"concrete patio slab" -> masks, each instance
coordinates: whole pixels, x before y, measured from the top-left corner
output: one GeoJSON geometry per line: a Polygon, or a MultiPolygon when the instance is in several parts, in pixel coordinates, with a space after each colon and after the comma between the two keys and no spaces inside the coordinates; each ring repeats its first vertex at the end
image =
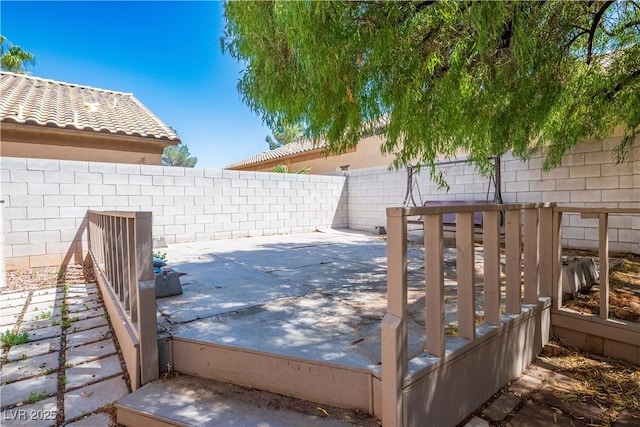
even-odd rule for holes
{"type": "Polygon", "coordinates": [[[59,355],[55,352],[28,358],[24,360],[18,360],[13,362],[5,363],[2,367],[0,384],[9,383],[33,376],[51,372],[52,371],[57,371],[59,367],[59,355]]]}
{"type": "Polygon", "coordinates": [[[43,393],[43,397],[51,396],[56,394],[58,387],[58,382],[57,373],[36,377],[2,385],[2,406],[8,406],[17,404],[22,402],[26,404],[29,400],[30,396],[39,396],[43,393]]]}
{"type": "Polygon", "coordinates": [[[110,416],[104,413],[98,413],[96,414],[90,415],[82,418],[74,422],[65,425],[68,427],[109,427],[113,425],[112,421],[110,416]]]}
{"type": "Polygon", "coordinates": [[[32,404],[27,404],[19,407],[3,410],[0,425],[8,427],[33,427],[39,427],[52,426],[56,425],[57,409],[57,397],[54,396],[37,402],[32,404]]]}
{"type": "Polygon", "coordinates": [[[91,329],[70,334],[67,335],[67,346],[73,347],[89,343],[94,342],[100,341],[111,335],[110,328],[107,326],[91,329]]]}

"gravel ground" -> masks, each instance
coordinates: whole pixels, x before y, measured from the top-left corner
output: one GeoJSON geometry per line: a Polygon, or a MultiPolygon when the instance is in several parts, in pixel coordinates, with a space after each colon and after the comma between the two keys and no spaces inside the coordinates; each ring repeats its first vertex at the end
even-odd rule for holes
{"type": "Polygon", "coordinates": [[[92,267],[85,265],[69,265],[65,267],[43,267],[19,269],[6,272],[6,286],[0,290],[0,293],[5,293],[39,289],[66,284],[75,284],[94,283],[96,280],[92,267]]]}

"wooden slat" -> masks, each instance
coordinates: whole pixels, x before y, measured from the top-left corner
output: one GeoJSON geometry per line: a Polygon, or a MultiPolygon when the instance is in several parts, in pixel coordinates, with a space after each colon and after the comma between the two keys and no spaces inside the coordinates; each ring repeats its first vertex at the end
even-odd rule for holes
{"type": "Polygon", "coordinates": [[[553,274],[552,283],[553,287],[552,294],[552,308],[559,309],[562,304],[562,212],[556,211],[554,209],[553,218],[553,274]]]}
{"type": "Polygon", "coordinates": [[[539,212],[539,234],[540,260],[539,264],[540,274],[540,295],[551,297],[553,293],[553,289],[554,271],[553,267],[555,252],[554,250],[553,208],[541,208],[539,212]]]}
{"type": "Polygon", "coordinates": [[[505,214],[506,264],[505,270],[506,280],[506,312],[512,314],[519,314],[521,311],[521,247],[521,228],[520,211],[506,211],[505,214]]]}
{"type": "Polygon", "coordinates": [[[457,279],[458,313],[458,333],[460,337],[471,340],[475,340],[475,291],[474,276],[475,270],[474,233],[473,212],[465,212],[456,214],[457,279]]]}
{"type": "Polygon", "coordinates": [[[599,284],[600,298],[600,318],[605,320],[608,319],[609,313],[609,260],[608,256],[609,252],[608,223],[608,213],[601,213],[599,216],[599,284]]]}
{"type": "Polygon", "coordinates": [[[597,315],[573,312],[565,309],[556,310],[552,308],[551,315],[551,321],[552,325],[572,330],[629,344],[637,347],[639,346],[640,324],[632,322],[611,319],[603,320],[597,315]]]}
{"type": "Polygon", "coordinates": [[[443,237],[442,215],[425,215],[424,226],[425,270],[426,302],[425,304],[426,332],[426,351],[438,357],[443,357],[445,351],[444,336],[444,267],[443,252],[444,248],[443,237]]]}
{"type": "Polygon", "coordinates": [[[499,224],[499,219],[500,211],[483,212],[483,245],[484,267],[484,300],[485,322],[490,325],[496,326],[500,325],[500,281],[499,224]]]}
{"type": "Polygon", "coordinates": [[[538,302],[539,288],[539,246],[538,223],[538,209],[526,209],[524,212],[524,293],[524,302],[527,304],[535,304],[538,302]]]}

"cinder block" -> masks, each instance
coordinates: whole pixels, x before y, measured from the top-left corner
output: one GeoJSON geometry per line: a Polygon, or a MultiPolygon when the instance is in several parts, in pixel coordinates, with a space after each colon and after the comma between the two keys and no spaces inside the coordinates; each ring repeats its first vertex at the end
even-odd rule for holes
{"type": "Polygon", "coordinates": [[[59,164],[60,170],[76,172],[88,172],[88,162],[82,161],[59,160],[59,164]]]}
{"type": "Polygon", "coordinates": [[[516,180],[519,181],[527,181],[540,180],[541,178],[541,174],[542,170],[540,169],[527,169],[525,170],[517,170],[516,173],[516,180]]]}
{"type": "Polygon", "coordinates": [[[103,201],[101,206],[104,206],[100,209],[105,209],[104,207],[110,206],[111,207],[126,207],[129,205],[129,201],[128,196],[124,196],[98,196],[102,197],[103,201]]]}
{"type": "Polygon", "coordinates": [[[27,207],[27,216],[29,219],[50,218],[57,218],[59,215],[59,207],[54,207],[51,206],[47,207],[27,207]]]}
{"type": "Polygon", "coordinates": [[[202,233],[205,231],[204,226],[204,224],[192,223],[188,224],[186,224],[185,229],[186,233],[189,234],[193,234],[202,233]]]}
{"type": "Polygon", "coordinates": [[[13,252],[13,256],[18,257],[27,256],[42,255],[46,254],[46,249],[44,243],[33,243],[35,244],[28,243],[30,244],[13,245],[12,248],[13,252]]]}
{"type": "Polygon", "coordinates": [[[171,176],[153,176],[153,185],[156,186],[173,186],[175,183],[175,177],[171,176]]]}
{"type": "Polygon", "coordinates": [[[55,171],[60,170],[59,165],[59,161],[57,160],[44,159],[32,158],[27,158],[27,169],[30,170],[51,171],[55,171]]]}
{"type": "Polygon", "coordinates": [[[621,164],[605,164],[601,165],[601,176],[614,176],[633,175],[633,165],[629,163],[623,163],[621,164]]]}
{"type": "Polygon", "coordinates": [[[13,256],[9,257],[6,257],[5,262],[6,271],[10,271],[19,269],[30,268],[29,260],[29,256],[20,257],[13,256]]]}
{"type": "Polygon", "coordinates": [[[181,224],[182,225],[168,225],[164,226],[164,234],[167,235],[172,235],[185,234],[185,226],[181,224]]]}
{"type": "Polygon", "coordinates": [[[118,186],[122,185],[126,185],[129,183],[128,180],[128,175],[124,174],[104,174],[103,177],[103,183],[106,184],[114,184],[118,186]]]}
{"type": "Polygon", "coordinates": [[[529,191],[529,182],[527,181],[518,182],[520,181],[515,181],[513,182],[507,182],[505,188],[506,186],[505,191],[509,193],[512,192],[524,192],[529,191]]]}
{"type": "Polygon", "coordinates": [[[31,183],[29,184],[44,183],[44,171],[25,170],[19,169],[17,170],[10,170],[10,174],[11,182],[18,183],[31,183]]]}
{"type": "Polygon", "coordinates": [[[139,175],[141,172],[141,165],[133,164],[116,164],[116,174],[126,174],[139,175]]]}
{"type": "Polygon", "coordinates": [[[45,255],[31,256],[29,260],[29,266],[32,268],[50,266],[57,266],[61,265],[64,254],[47,254],[45,255]]]}
{"type": "Polygon", "coordinates": [[[44,202],[44,206],[74,206],[75,204],[73,195],[44,195],[43,198],[44,202]]]}
{"type": "Polygon", "coordinates": [[[599,164],[595,165],[575,166],[571,167],[569,171],[570,175],[570,178],[595,177],[601,177],[601,169],[599,164]]]}
{"type": "Polygon", "coordinates": [[[153,205],[153,197],[149,195],[143,195],[141,196],[129,196],[128,198],[128,202],[130,206],[149,206],[153,205]]]}
{"type": "Polygon", "coordinates": [[[618,189],[612,190],[606,189],[601,191],[602,195],[602,201],[605,202],[617,202],[615,201],[621,202],[629,200],[629,191],[624,189],[618,189]]]}
{"type": "Polygon", "coordinates": [[[10,221],[11,227],[10,232],[31,231],[40,231],[44,230],[44,219],[14,219],[10,221]]]}
{"type": "Polygon", "coordinates": [[[7,196],[10,195],[24,195],[28,194],[28,187],[26,182],[17,182],[13,183],[11,182],[2,182],[1,188],[2,194],[7,196]]]}
{"type": "MultiPolygon", "coordinates": [[[[9,246],[17,244],[25,244],[29,243],[28,232],[13,232],[9,233],[5,233],[5,244],[9,246]]],[[[5,254],[5,258],[9,256],[5,254]]]]}
{"type": "Polygon", "coordinates": [[[75,183],[75,177],[74,172],[70,171],[66,171],[44,171],[44,182],[51,183],[75,183]]]}
{"type": "Polygon", "coordinates": [[[89,195],[89,184],[60,184],[60,194],[73,195],[89,195]]]}
{"type": "Polygon", "coordinates": [[[163,189],[163,194],[166,196],[184,196],[185,194],[185,188],[183,187],[171,186],[164,186],[163,189]]]}
{"type": "Polygon", "coordinates": [[[181,176],[175,178],[175,184],[176,186],[189,187],[193,187],[195,184],[195,178],[191,176],[181,176]]]}
{"type": "Polygon", "coordinates": [[[27,165],[26,158],[6,157],[0,157],[0,168],[10,170],[27,170],[27,165]]]}
{"type": "Polygon", "coordinates": [[[80,207],[80,206],[89,208],[94,209],[100,209],[103,205],[103,196],[97,195],[93,196],[75,196],[75,206],[80,207]]]}
{"type": "Polygon", "coordinates": [[[181,224],[185,225],[189,224],[193,224],[195,221],[195,216],[191,214],[188,214],[184,215],[175,215],[174,220],[175,225],[181,224]]]}
{"type": "Polygon", "coordinates": [[[570,166],[568,167],[579,166],[584,165],[584,155],[585,154],[582,153],[578,154],[568,154],[563,157],[561,165],[564,166],[570,166]]]}
{"type": "Polygon", "coordinates": [[[556,183],[556,190],[584,190],[586,187],[586,182],[585,178],[571,178],[573,179],[557,180],[556,183]]]}
{"type": "Polygon", "coordinates": [[[185,195],[196,196],[204,196],[205,192],[205,189],[201,187],[194,186],[192,187],[186,187],[185,190],[185,195]]]}
{"type": "Polygon", "coordinates": [[[163,175],[168,176],[184,176],[185,174],[184,172],[185,168],[181,167],[173,167],[165,166],[167,167],[163,167],[163,175]]]}
{"type": "Polygon", "coordinates": [[[130,185],[126,184],[128,185],[118,185],[116,188],[116,194],[120,196],[120,195],[133,196],[137,196],[141,195],[140,186],[134,185],[130,185]]]}
{"type": "Polygon", "coordinates": [[[566,202],[570,200],[570,191],[543,191],[542,194],[542,202],[555,202],[559,203],[566,202]]]}
{"type": "Polygon", "coordinates": [[[152,176],[146,175],[136,175],[132,174],[128,176],[129,184],[131,185],[150,186],[154,183],[153,182],[152,176]]]}
{"type": "Polygon", "coordinates": [[[89,187],[89,194],[92,195],[115,195],[116,193],[116,186],[114,185],[94,184],[90,184],[89,187]]]}
{"type": "Polygon", "coordinates": [[[606,176],[608,177],[586,178],[586,189],[615,189],[619,188],[619,176],[606,176]]]}
{"type": "Polygon", "coordinates": [[[59,242],[60,238],[60,231],[38,231],[36,232],[29,232],[29,243],[34,244],[40,243],[59,242]]]}
{"type": "Polygon", "coordinates": [[[115,163],[90,162],[89,163],[89,172],[101,173],[106,174],[113,174],[116,172],[115,167],[115,163]]]}
{"type": "Polygon", "coordinates": [[[204,169],[204,177],[209,178],[222,178],[223,174],[221,169],[204,169]]]}
{"type": "Polygon", "coordinates": [[[204,177],[204,169],[200,168],[185,168],[184,170],[185,176],[188,176],[200,178],[204,177]]]}
{"type": "Polygon", "coordinates": [[[85,207],[60,207],[60,218],[66,218],[70,217],[79,218],[84,218],[87,214],[87,208],[85,207]]]}
{"type": "Polygon", "coordinates": [[[75,183],[80,184],[103,184],[103,174],[99,173],[77,172],[75,172],[75,183]]]}
{"type": "Polygon", "coordinates": [[[141,171],[140,169],[140,173],[143,175],[163,175],[163,171],[164,167],[163,166],[155,165],[140,165],[141,171]]]}
{"type": "Polygon", "coordinates": [[[536,180],[530,181],[530,190],[533,191],[554,191],[556,188],[556,184],[555,180],[551,179],[545,179],[541,180],[536,180]]]}
{"type": "Polygon", "coordinates": [[[53,219],[45,219],[45,230],[49,231],[54,230],[75,230],[77,229],[76,225],[75,218],[55,218],[53,219]]]}

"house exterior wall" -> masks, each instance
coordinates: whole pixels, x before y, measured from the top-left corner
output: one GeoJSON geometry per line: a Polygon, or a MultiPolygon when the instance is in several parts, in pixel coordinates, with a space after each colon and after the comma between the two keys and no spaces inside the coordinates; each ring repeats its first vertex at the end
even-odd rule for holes
{"type": "Polygon", "coordinates": [[[139,164],[160,165],[162,162],[162,153],[149,153],[133,151],[127,151],[82,147],[51,145],[44,143],[28,143],[9,141],[3,140],[0,150],[0,156],[7,157],[24,157],[46,159],[69,160],[100,162],[139,164]]]}
{"type": "Polygon", "coordinates": [[[326,174],[340,172],[342,166],[349,165],[349,170],[379,166],[388,166],[392,161],[394,156],[383,155],[380,150],[380,146],[383,141],[379,134],[362,139],[358,144],[355,150],[339,155],[330,155],[325,157],[321,149],[310,152],[306,152],[284,158],[276,159],[258,164],[244,166],[235,169],[240,170],[248,170],[265,171],[270,172],[274,166],[281,164],[287,165],[291,172],[295,172],[305,167],[310,166],[309,174],[326,174]]]}
{"type": "Polygon", "coordinates": [[[48,128],[41,126],[7,123],[2,123],[0,134],[2,141],[0,148],[0,157],[16,157],[120,163],[161,165],[162,161],[162,154],[165,147],[179,142],[158,139],[91,131],[81,131],[70,129],[48,128]]]}
{"type": "Polygon", "coordinates": [[[155,237],[163,237],[167,243],[304,232],[333,227],[346,227],[346,178],[342,176],[316,176],[123,164],[1,157],[0,162],[4,246],[7,269],[85,262],[87,255],[87,209],[149,211],[153,212],[153,233],[155,237]]]}
{"type": "MultiPolygon", "coordinates": [[[[543,155],[533,155],[529,161],[523,162],[510,155],[502,157],[502,195],[504,203],[540,202],[556,202],[565,206],[580,207],[640,207],[640,141],[636,141],[627,163],[615,165],[610,150],[620,142],[620,136],[578,145],[565,156],[560,166],[548,172],[542,171],[543,155]]],[[[349,195],[349,228],[374,232],[377,226],[384,226],[386,222],[385,207],[403,205],[407,183],[407,170],[390,171],[383,167],[348,171],[349,195]]],[[[414,193],[416,204],[429,200],[483,200],[493,201],[493,188],[486,177],[481,177],[473,167],[462,164],[441,167],[450,186],[449,192],[437,187],[430,179],[426,171],[417,176],[418,187],[414,193]]],[[[609,219],[609,236],[612,250],[629,251],[640,253],[640,217],[611,215],[609,219]]],[[[594,219],[582,219],[576,214],[565,214],[563,220],[563,245],[579,248],[597,248],[598,222],[594,219]]]]}

